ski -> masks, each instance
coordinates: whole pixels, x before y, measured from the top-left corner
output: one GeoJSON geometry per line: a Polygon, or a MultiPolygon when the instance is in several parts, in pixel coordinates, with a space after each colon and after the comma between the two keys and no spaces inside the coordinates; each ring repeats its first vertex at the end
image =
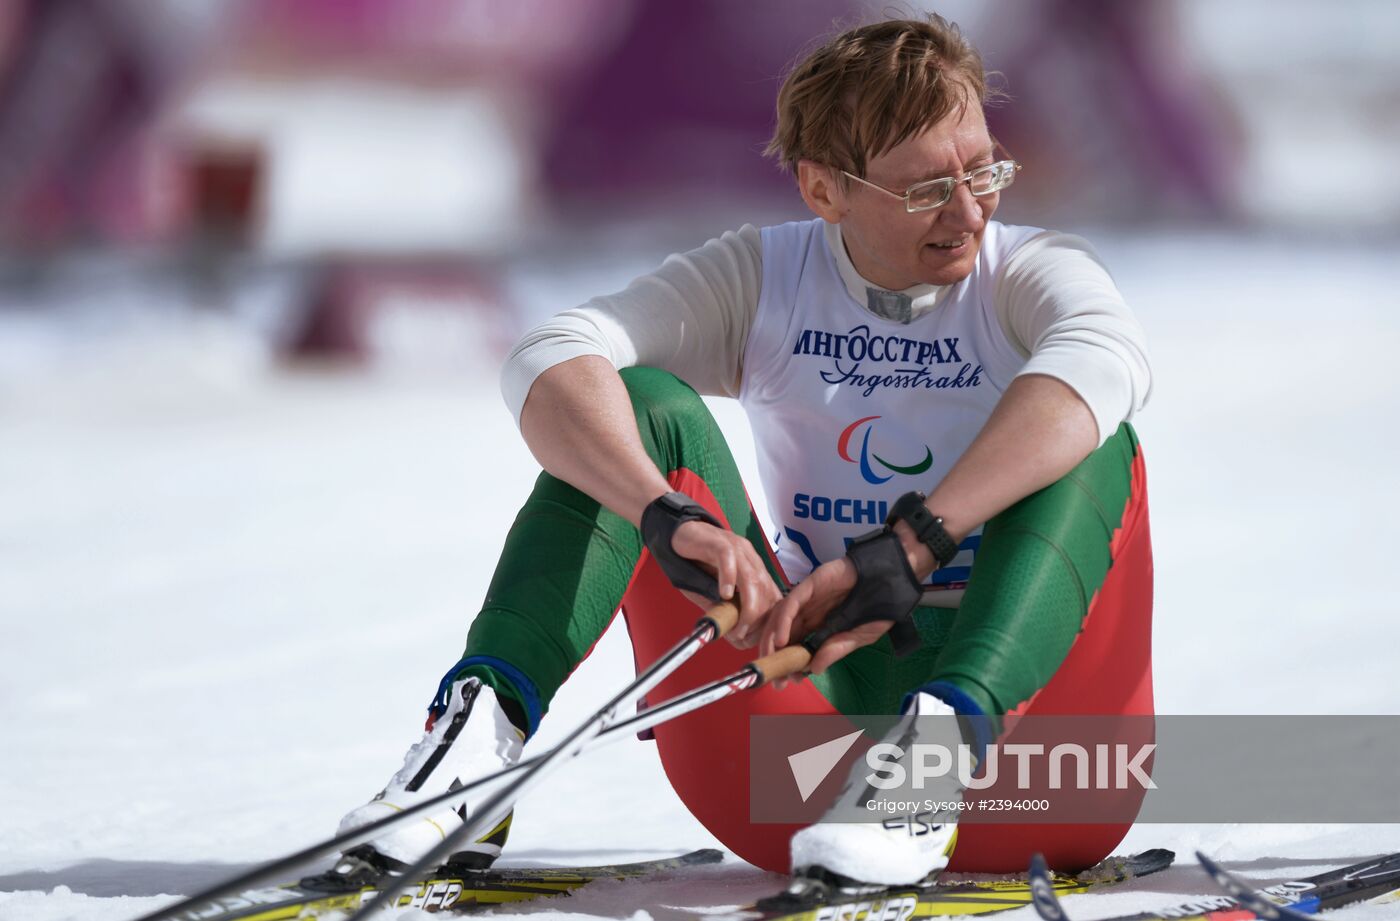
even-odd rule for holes
{"type": "MultiPolygon", "coordinates": [[[[895,921],[914,918],[989,914],[1026,906],[1033,900],[1031,882],[1024,878],[993,880],[940,881],[930,886],[895,887],[865,890],[858,893],[837,893],[816,902],[785,904],[781,895],[725,915],[724,921],[895,921]]],[[[1160,871],[1171,865],[1174,855],[1170,850],[1156,849],[1126,857],[1111,857],[1080,873],[1054,876],[1049,883],[1057,893],[1066,894],[1092,891],[1160,871]]]]}
{"type": "Polygon", "coordinates": [[[1305,919],[1311,917],[1309,913],[1375,898],[1400,891],[1400,854],[1362,863],[1334,872],[1334,879],[1322,885],[1314,883],[1311,889],[1296,888],[1299,884],[1287,883],[1265,888],[1256,887],[1226,870],[1199,850],[1196,855],[1200,863],[1223,890],[1259,918],[1305,919]]]}
{"type": "MultiPolygon", "coordinates": [[[[1256,889],[1226,871],[1198,852],[1202,864],[1229,895],[1207,896],[1172,907],[1117,917],[1107,921],[1245,921],[1256,918],[1271,919],[1309,917],[1309,913],[1400,893],[1400,853],[1375,858],[1313,876],[1256,889]]],[[[1038,892],[1033,904],[1040,917],[1046,921],[1069,921],[1053,890],[1043,859],[1032,862],[1031,884],[1038,892]]]]}
{"type": "Polygon", "coordinates": [[[1221,867],[1199,850],[1196,855],[1201,865],[1226,894],[1235,899],[1240,907],[1252,912],[1256,917],[1276,921],[1306,921],[1312,917],[1303,911],[1285,904],[1276,903],[1266,894],[1221,867]]]}
{"type": "MultiPolygon", "coordinates": [[[[723,853],[715,849],[702,849],[675,857],[633,863],[565,868],[503,868],[465,873],[434,875],[409,884],[394,900],[394,906],[402,909],[415,908],[425,912],[469,912],[479,908],[544,897],[565,895],[597,879],[636,879],[664,871],[722,862],[723,853]]],[[[316,919],[338,913],[338,917],[372,903],[382,890],[372,885],[352,892],[330,893],[291,884],[255,889],[192,907],[174,916],[182,921],[275,921],[316,919]]]]}

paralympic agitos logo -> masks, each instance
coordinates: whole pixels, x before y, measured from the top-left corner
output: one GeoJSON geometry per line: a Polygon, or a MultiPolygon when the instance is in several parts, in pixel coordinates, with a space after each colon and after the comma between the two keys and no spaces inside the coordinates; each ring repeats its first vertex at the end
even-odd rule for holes
{"type": "Polygon", "coordinates": [[[872,451],[870,445],[874,422],[882,416],[875,415],[858,419],[845,428],[839,437],[837,446],[838,454],[843,461],[858,464],[862,476],[869,484],[878,485],[893,479],[894,474],[913,475],[922,474],[931,468],[933,461],[931,449],[925,444],[925,457],[913,465],[905,466],[891,463],[872,451]],[[858,458],[851,456],[850,447],[856,432],[864,426],[864,431],[861,440],[858,458]],[[883,476],[876,472],[871,465],[872,460],[891,473],[883,476]]]}

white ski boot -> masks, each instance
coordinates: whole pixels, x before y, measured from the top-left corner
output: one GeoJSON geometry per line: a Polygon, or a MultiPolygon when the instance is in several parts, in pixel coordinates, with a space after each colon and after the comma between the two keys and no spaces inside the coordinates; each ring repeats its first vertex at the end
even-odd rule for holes
{"type": "MultiPolygon", "coordinates": [[[[955,769],[912,794],[876,790],[867,780],[873,769],[862,759],[854,765],[845,787],[820,822],[799,831],[790,841],[794,883],[782,896],[797,902],[826,897],[834,888],[848,894],[896,886],[929,884],[947,864],[956,842],[958,810],[963,788],[955,769]],[[911,814],[892,814],[878,821],[852,821],[852,817],[871,816],[867,803],[888,796],[894,801],[947,803],[952,806],[911,814]]],[[[907,766],[913,762],[912,742],[939,742],[955,754],[962,737],[953,718],[939,722],[938,738],[925,738],[918,733],[917,717],[954,716],[952,707],[928,693],[917,693],[903,716],[881,742],[897,744],[904,753],[897,762],[907,766]]]]}
{"type": "MultiPolygon", "coordinates": [[[[525,734],[511,722],[499,704],[493,689],[473,677],[453,683],[446,709],[406,754],[403,766],[371,801],[351,811],[341,820],[338,831],[344,833],[390,815],[470,781],[502,770],[520,759],[525,734]]],[[[332,889],[358,888],[365,880],[400,871],[418,859],[464,824],[464,817],[485,797],[477,795],[466,798],[458,808],[446,807],[397,826],[369,842],[347,851],[331,871],[302,881],[305,886],[332,889]]],[[[485,869],[498,857],[509,833],[511,810],[493,819],[488,832],[476,841],[466,843],[445,862],[462,870],[485,869]]]]}

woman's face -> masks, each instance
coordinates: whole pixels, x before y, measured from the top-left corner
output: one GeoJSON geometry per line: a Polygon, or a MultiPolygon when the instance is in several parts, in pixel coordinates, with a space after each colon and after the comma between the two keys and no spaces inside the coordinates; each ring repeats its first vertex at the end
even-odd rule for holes
{"type": "MultiPolygon", "coordinates": [[[[951,199],[937,210],[909,213],[900,198],[848,179],[831,191],[848,252],[857,271],[867,280],[886,289],[899,290],[918,284],[949,285],[968,277],[975,263],[985,229],[999,202],[999,193],[974,197],[965,183],[957,185],[951,199]]],[[[930,179],[962,176],[974,168],[995,162],[996,155],[980,104],[969,104],[928,129],[869,161],[865,178],[872,183],[900,193],[913,184],[930,179]]]]}

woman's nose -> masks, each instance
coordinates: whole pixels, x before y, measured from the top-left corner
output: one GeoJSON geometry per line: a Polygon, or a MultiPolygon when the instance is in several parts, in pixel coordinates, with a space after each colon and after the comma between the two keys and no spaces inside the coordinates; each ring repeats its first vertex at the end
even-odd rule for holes
{"type": "Polygon", "coordinates": [[[966,232],[979,232],[986,223],[981,201],[973,195],[966,183],[959,183],[955,188],[952,198],[941,210],[940,220],[950,228],[966,232]]]}

